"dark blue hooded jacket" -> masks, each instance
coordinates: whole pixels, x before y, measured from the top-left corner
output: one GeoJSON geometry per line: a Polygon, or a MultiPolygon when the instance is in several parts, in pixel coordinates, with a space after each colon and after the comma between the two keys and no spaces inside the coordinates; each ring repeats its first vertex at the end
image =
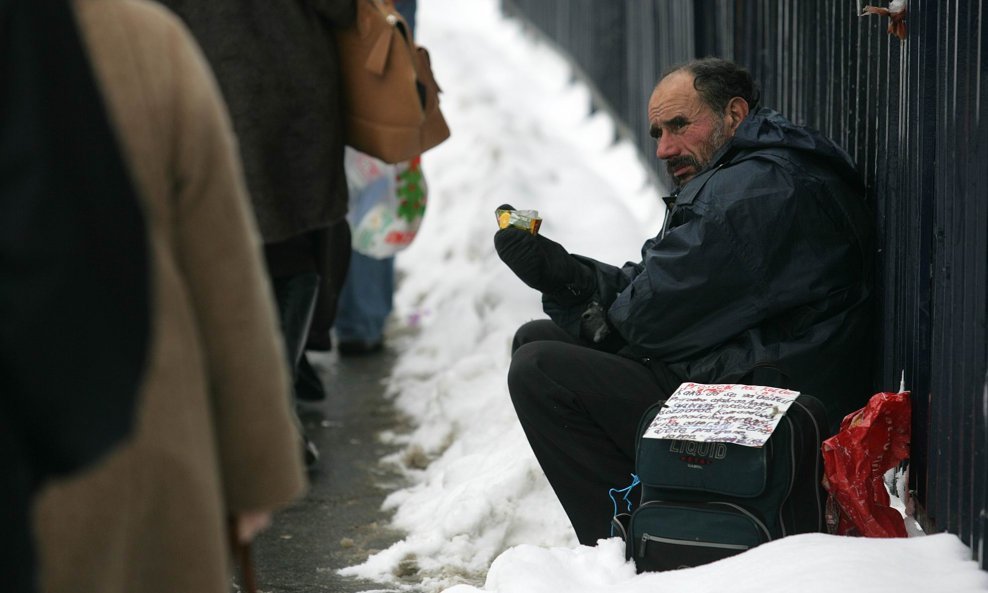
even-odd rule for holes
{"type": "MultiPolygon", "coordinates": [[[[645,242],[641,261],[618,267],[576,256],[596,271],[597,293],[594,298],[607,312],[607,322],[624,340],[620,353],[650,364],[662,363],[683,380],[709,383],[744,382],[781,386],[817,396],[826,403],[832,424],[864,403],[871,393],[873,224],[859,177],[847,153],[817,132],[796,125],[770,109],[759,109],[744,120],[733,138],[714,157],[709,166],[679,189],[660,235],[645,242]]],[[[544,309],[560,325],[577,335],[584,304],[568,305],[546,295],[544,309]]]]}

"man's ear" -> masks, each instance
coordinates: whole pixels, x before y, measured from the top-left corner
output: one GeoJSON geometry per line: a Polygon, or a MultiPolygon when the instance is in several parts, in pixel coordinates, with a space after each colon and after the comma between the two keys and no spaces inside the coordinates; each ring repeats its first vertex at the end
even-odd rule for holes
{"type": "Polygon", "coordinates": [[[749,106],[746,100],[740,97],[733,97],[726,106],[725,113],[725,117],[732,133],[733,133],[749,113],[749,106]]]}

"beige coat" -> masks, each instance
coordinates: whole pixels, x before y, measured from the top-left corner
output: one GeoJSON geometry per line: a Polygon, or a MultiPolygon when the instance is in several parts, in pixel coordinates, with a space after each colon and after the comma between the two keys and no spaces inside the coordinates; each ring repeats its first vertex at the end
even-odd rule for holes
{"type": "Polygon", "coordinates": [[[137,0],[77,0],[75,5],[86,45],[146,212],[151,253],[153,317],[149,359],[133,439],[83,475],[53,485],[43,493],[35,510],[43,591],[93,593],[225,593],[230,589],[225,525],[227,514],[283,506],[299,495],[304,486],[299,437],[290,417],[288,377],[271,297],[260,259],[260,240],[251,217],[228,118],[205,61],[179,20],[158,5],[137,0]]]}

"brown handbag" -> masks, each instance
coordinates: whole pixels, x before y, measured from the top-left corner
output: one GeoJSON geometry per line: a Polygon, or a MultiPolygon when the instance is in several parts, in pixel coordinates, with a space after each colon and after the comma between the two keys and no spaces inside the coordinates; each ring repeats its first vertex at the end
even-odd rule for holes
{"type": "Polygon", "coordinates": [[[337,31],[336,38],[340,57],[344,102],[344,124],[347,144],[362,152],[392,164],[406,161],[441,143],[451,134],[439,108],[439,88],[433,77],[428,52],[414,43],[406,22],[388,0],[357,0],[356,18],[352,26],[337,31]]]}

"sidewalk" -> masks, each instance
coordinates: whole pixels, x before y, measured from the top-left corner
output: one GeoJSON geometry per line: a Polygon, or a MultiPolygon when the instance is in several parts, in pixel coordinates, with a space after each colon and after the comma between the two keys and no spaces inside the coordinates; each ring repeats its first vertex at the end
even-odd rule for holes
{"type": "Polygon", "coordinates": [[[381,458],[393,452],[392,448],[375,438],[382,430],[397,429],[403,424],[392,404],[384,398],[384,385],[395,359],[395,353],[387,351],[377,356],[339,359],[336,353],[309,353],[310,360],[322,376],[328,395],[324,402],[304,404],[300,415],[308,434],[320,449],[321,459],[309,475],[311,488],[302,500],[275,516],[272,527],[260,536],[253,548],[259,589],[265,593],[314,592],[354,593],[369,590],[382,591],[381,584],[339,576],[337,569],[363,562],[372,553],[386,547],[400,538],[400,534],[388,528],[388,517],[380,509],[385,496],[401,484],[401,477],[380,463],[381,458]]]}

